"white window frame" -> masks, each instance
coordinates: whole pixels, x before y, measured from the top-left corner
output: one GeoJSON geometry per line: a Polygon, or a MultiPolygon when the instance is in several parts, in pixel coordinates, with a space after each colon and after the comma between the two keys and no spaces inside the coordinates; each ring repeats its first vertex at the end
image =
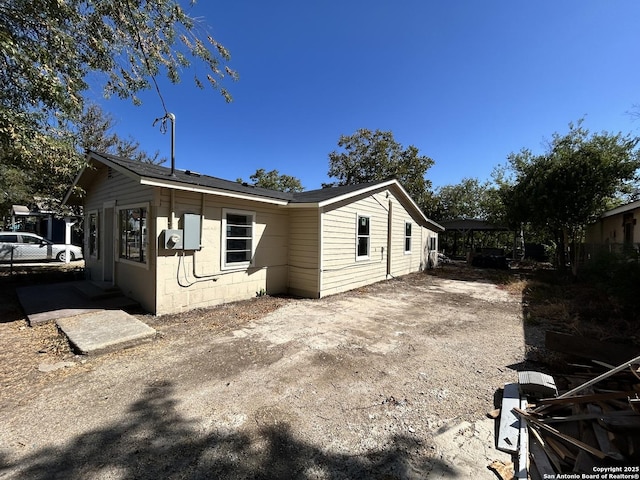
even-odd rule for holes
{"type": "Polygon", "coordinates": [[[96,260],[100,258],[100,244],[101,246],[100,237],[101,233],[100,224],[100,217],[99,210],[90,210],[87,215],[86,229],[87,233],[87,251],[86,253],[89,258],[96,260]],[[91,252],[91,216],[95,216],[95,251],[91,252]]]}
{"type": "Polygon", "coordinates": [[[149,255],[150,251],[149,244],[149,227],[151,223],[150,220],[150,210],[149,203],[136,203],[138,204],[121,205],[115,206],[116,220],[116,234],[117,236],[115,261],[125,264],[138,266],[147,269],[149,268],[149,255]],[[134,209],[136,208],[145,209],[146,213],[145,220],[146,220],[146,224],[142,233],[141,245],[144,249],[144,261],[139,261],[121,257],[121,244],[122,238],[120,228],[120,215],[122,210],[127,210],[134,209]]]}
{"type": "MultiPolygon", "coordinates": [[[[248,268],[254,264],[254,258],[256,242],[256,213],[252,211],[222,208],[221,236],[221,270],[239,270],[248,268]],[[229,238],[227,235],[227,217],[229,214],[246,216],[251,218],[251,235],[250,239],[251,243],[250,254],[250,258],[248,261],[236,262],[227,262],[227,241],[229,238]]],[[[245,239],[250,237],[241,237],[245,239]]]]}
{"type": "Polygon", "coordinates": [[[356,223],[355,227],[356,239],[355,243],[356,251],[356,261],[368,260],[370,258],[371,246],[371,217],[368,215],[356,214],[356,223]],[[360,222],[362,218],[366,218],[368,221],[368,233],[365,235],[360,235],[359,230],[360,222]],[[366,255],[359,255],[359,244],[361,238],[367,238],[367,251],[366,255]]]}
{"type": "Polygon", "coordinates": [[[404,254],[406,255],[411,254],[412,250],[412,222],[406,221],[405,220],[404,233],[404,254]],[[409,227],[409,233],[407,236],[407,227],[409,227]],[[407,241],[408,243],[409,248],[407,250],[407,241]]]}
{"type": "Polygon", "coordinates": [[[429,243],[428,247],[430,251],[436,251],[437,249],[437,237],[435,236],[430,236],[429,239],[429,243]]]}

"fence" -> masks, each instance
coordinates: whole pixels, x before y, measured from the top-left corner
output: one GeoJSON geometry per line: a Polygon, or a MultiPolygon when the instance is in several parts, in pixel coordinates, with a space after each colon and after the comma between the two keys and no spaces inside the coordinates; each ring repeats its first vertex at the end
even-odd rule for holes
{"type": "MultiPolygon", "coordinates": [[[[75,272],[84,270],[84,264],[76,262],[68,264],[64,263],[67,255],[67,251],[64,246],[48,244],[22,244],[0,243],[0,277],[6,278],[7,276],[22,275],[38,272],[73,271],[75,272]]],[[[73,251],[69,249],[70,260],[76,260],[76,255],[81,258],[81,254],[76,247],[72,247],[73,251]]]]}

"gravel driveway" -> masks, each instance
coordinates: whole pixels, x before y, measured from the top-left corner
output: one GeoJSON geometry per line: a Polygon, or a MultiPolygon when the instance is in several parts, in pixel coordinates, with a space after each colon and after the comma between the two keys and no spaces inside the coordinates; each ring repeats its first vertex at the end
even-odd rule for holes
{"type": "MultiPolygon", "coordinates": [[[[494,408],[494,396],[504,383],[518,379],[513,366],[525,360],[525,343],[520,298],[481,278],[461,278],[457,269],[444,269],[436,275],[415,274],[320,300],[257,298],[248,302],[171,317],[140,317],[161,333],[154,342],[104,356],[83,358],[52,352],[28,356],[32,365],[19,375],[6,356],[0,358],[5,373],[0,398],[3,425],[0,431],[0,478],[35,479],[287,478],[330,479],[497,478],[486,466],[494,460],[510,461],[510,457],[494,449],[494,424],[485,414],[494,408]]],[[[24,328],[20,320],[3,324],[2,344],[29,342],[35,335],[50,335],[50,330],[24,328]]]]}

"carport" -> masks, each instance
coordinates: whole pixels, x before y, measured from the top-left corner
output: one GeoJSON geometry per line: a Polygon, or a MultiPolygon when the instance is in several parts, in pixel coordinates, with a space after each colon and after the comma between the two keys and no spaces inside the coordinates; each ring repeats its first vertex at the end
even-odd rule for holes
{"type": "MultiPolygon", "coordinates": [[[[509,228],[480,219],[456,219],[441,221],[440,224],[445,228],[445,232],[441,234],[442,238],[441,242],[441,246],[452,245],[451,251],[445,251],[446,254],[452,257],[464,258],[469,260],[469,254],[476,253],[477,248],[484,249],[491,249],[493,254],[498,253],[494,250],[499,247],[496,245],[490,247],[486,245],[487,233],[493,233],[498,234],[492,239],[494,244],[501,238],[500,233],[509,235],[511,231],[509,228]],[[476,246],[479,239],[481,244],[476,246]]],[[[513,241],[514,251],[516,244],[516,237],[514,233],[513,241]]]]}

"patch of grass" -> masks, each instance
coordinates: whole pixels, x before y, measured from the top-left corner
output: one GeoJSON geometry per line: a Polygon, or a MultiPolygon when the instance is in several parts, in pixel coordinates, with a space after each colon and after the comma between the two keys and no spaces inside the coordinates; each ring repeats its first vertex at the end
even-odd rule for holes
{"type": "Polygon", "coordinates": [[[525,278],[523,278],[518,275],[511,275],[500,279],[496,282],[499,288],[507,292],[512,295],[517,296],[522,296],[527,288],[529,281],[525,278]]]}

